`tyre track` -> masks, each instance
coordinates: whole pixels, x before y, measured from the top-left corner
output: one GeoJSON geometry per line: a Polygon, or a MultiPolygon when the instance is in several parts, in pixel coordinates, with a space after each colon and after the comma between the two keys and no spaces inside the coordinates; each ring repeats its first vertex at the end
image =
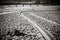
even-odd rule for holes
{"type": "Polygon", "coordinates": [[[34,25],[36,26],[36,27],[41,33],[45,38],[47,40],[51,40],[49,36],[42,30],[44,29],[41,29],[38,25],[34,23],[35,22],[31,20],[22,13],[22,16],[34,25]]]}
{"type": "Polygon", "coordinates": [[[59,34],[57,33],[55,33],[59,31],[60,26],[52,23],[49,23],[50,22],[44,21],[43,19],[41,20],[41,18],[38,18],[38,17],[29,14],[29,13],[26,12],[24,15],[33,21],[34,22],[39,26],[41,25],[42,27],[41,28],[46,32],[47,31],[48,34],[50,34],[49,38],[51,36],[52,38],[54,38],[52,39],[53,40],[53,39],[59,39],[59,37],[58,36],[59,34]],[[41,22],[38,21],[42,21],[42,24],[40,24],[41,22]],[[44,28],[47,27],[48,29],[44,28]],[[47,26],[44,25],[47,24],[47,26]],[[48,27],[50,27],[49,29],[48,27]],[[47,30],[45,31],[45,30],[47,30]],[[47,23],[46,22],[47,22],[47,23]],[[48,23],[48,24],[47,23],[48,23]],[[55,26],[54,25],[55,25],[55,26]],[[45,27],[44,27],[45,26],[45,27]],[[45,30],[44,30],[45,29],[45,30]]]}

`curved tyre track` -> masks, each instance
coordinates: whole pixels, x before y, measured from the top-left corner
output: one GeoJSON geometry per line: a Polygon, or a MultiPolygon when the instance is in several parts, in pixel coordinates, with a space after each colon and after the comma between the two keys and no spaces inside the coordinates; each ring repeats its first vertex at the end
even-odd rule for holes
{"type": "MultiPolygon", "coordinates": [[[[34,22],[36,22],[37,25],[42,25],[42,28],[45,29],[46,29],[50,35],[50,33],[54,34],[50,36],[54,38],[55,37],[55,38],[59,39],[58,35],[60,34],[56,32],[59,32],[60,25],[52,24],[54,23],[49,23],[48,21],[44,20],[39,17],[32,15],[28,13],[23,14],[26,16],[34,22]],[[47,26],[47,29],[46,28],[47,26]],[[53,36],[54,36],[54,37],[53,37],[53,36]]],[[[43,31],[47,32],[45,30],[43,31]]]]}
{"type": "Polygon", "coordinates": [[[44,29],[41,29],[38,25],[34,23],[35,22],[31,20],[27,17],[23,15],[25,14],[22,14],[22,16],[34,25],[36,26],[36,27],[41,33],[45,38],[47,40],[51,40],[49,36],[42,30],[44,29]]]}

